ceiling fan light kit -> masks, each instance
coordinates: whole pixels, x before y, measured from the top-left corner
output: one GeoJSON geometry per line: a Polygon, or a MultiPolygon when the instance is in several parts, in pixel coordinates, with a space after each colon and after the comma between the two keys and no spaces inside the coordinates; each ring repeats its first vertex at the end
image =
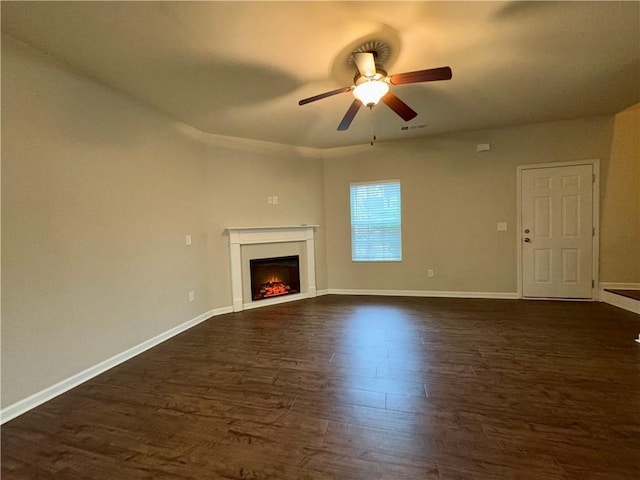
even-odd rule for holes
{"type": "Polygon", "coordinates": [[[364,105],[371,108],[378,103],[383,96],[389,92],[389,85],[383,81],[379,80],[366,80],[355,87],[352,92],[355,98],[359,100],[364,105]]]}
{"type": "Polygon", "coordinates": [[[300,100],[298,105],[303,105],[338,94],[351,91],[355,98],[336,130],[342,131],[347,130],[362,105],[372,108],[381,101],[390,108],[405,121],[409,121],[417,116],[417,112],[412,109],[392,92],[390,90],[390,85],[396,85],[444,80],[452,79],[452,72],[449,66],[391,75],[376,64],[376,60],[380,57],[377,51],[357,51],[352,54],[352,59],[358,71],[354,79],[354,85],[341,88],[300,100]]]}

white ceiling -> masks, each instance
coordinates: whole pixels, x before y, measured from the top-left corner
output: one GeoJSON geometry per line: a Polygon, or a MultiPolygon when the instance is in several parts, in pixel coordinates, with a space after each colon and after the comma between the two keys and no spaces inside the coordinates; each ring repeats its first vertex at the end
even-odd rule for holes
{"type": "Polygon", "coordinates": [[[181,2],[2,2],[2,31],[56,57],[92,77],[207,133],[293,145],[321,148],[367,143],[374,131],[379,141],[420,135],[503,126],[613,113],[640,101],[640,2],[181,2]],[[391,45],[391,56],[385,67],[390,74],[449,65],[453,71],[453,80],[391,87],[393,92],[420,114],[407,124],[382,103],[370,111],[362,108],[347,132],[339,132],[335,129],[354,98],[348,92],[300,107],[297,102],[303,98],[351,84],[353,67],[347,67],[348,53],[363,41],[381,40],[391,45]]]}

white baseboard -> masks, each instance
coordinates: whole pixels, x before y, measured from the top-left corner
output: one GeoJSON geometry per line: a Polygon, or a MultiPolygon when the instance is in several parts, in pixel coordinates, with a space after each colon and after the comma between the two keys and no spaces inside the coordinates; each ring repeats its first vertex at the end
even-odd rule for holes
{"type": "Polygon", "coordinates": [[[278,297],[261,299],[257,301],[252,302],[243,304],[243,310],[252,309],[263,307],[271,305],[275,305],[309,298],[309,295],[306,293],[300,293],[296,294],[283,295],[278,297]]]}
{"type": "Polygon", "coordinates": [[[598,290],[598,300],[605,303],[612,305],[637,314],[640,314],[640,301],[605,291],[605,289],[617,289],[640,290],[640,283],[626,283],[600,282],[598,290]]]}
{"type": "Polygon", "coordinates": [[[630,311],[637,314],[640,314],[640,301],[605,291],[605,289],[617,289],[640,290],[640,283],[605,282],[600,282],[598,286],[598,300],[605,303],[630,311]]]}
{"type": "MultiPolygon", "coordinates": [[[[244,310],[257,308],[266,306],[273,305],[310,298],[308,294],[304,293],[299,293],[301,294],[285,295],[278,297],[267,299],[262,299],[258,301],[254,302],[246,303],[242,304],[242,309],[244,310]]],[[[315,296],[321,296],[329,294],[329,290],[317,290],[315,296]]]]}
{"type": "Polygon", "coordinates": [[[234,308],[230,306],[211,310],[135,346],[72,376],[8,406],[0,411],[0,424],[3,424],[32,409],[118,365],[163,342],[187,330],[212,317],[232,312],[234,308]]]}
{"type": "Polygon", "coordinates": [[[640,301],[636,300],[616,294],[608,292],[602,292],[600,299],[600,301],[637,314],[640,314],[640,301]]]}
{"type": "Polygon", "coordinates": [[[602,293],[606,289],[617,289],[640,290],[640,283],[633,283],[611,282],[600,282],[598,285],[598,294],[602,293]]]}
{"type": "Polygon", "coordinates": [[[471,292],[449,291],[432,291],[410,290],[378,290],[356,289],[328,289],[328,294],[345,295],[365,295],[388,296],[428,297],[457,298],[476,298],[499,299],[519,299],[518,292],[471,292]]]}

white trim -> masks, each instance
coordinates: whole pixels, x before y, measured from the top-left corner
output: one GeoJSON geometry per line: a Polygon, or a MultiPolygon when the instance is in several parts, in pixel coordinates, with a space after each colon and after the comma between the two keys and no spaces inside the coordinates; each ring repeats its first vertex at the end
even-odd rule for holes
{"type": "Polygon", "coordinates": [[[385,296],[429,297],[456,298],[476,298],[499,299],[519,299],[517,292],[472,292],[450,291],[432,291],[410,290],[378,290],[356,289],[330,289],[328,289],[328,294],[343,295],[362,295],[385,296]]]}
{"type": "Polygon", "coordinates": [[[603,291],[600,297],[600,301],[631,312],[638,314],[640,314],[640,301],[617,294],[603,291]]]}
{"type": "Polygon", "coordinates": [[[606,289],[623,289],[636,290],[640,290],[640,282],[630,282],[632,283],[626,282],[602,282],[598,284],[600,293],[606,289]]]}
{"type": "Polygon", "coordinates": [[[329,294],[329,290],[327,289],[317,290],[317,296],[322,296],[327,295],[329,294]]]}
{"type": "Polygon", "coordinates": [[[350,186],[359,185],[372,185],[381,184],[392,183],[396,183],[400,184],[400,179],[396,178],[394,179],[390,179],[374,180],[359,182],[352,182],[349,184],[350,186]]]}
{"type": "Polygon", "coordinates": [[[296,294],[290,294],[277,297],[261,299],[258,301],[243,304],[243,309],[251,309],[258,308],[266,306],[279,304],[286,303],[292,301],[305,299],[310,297],[308,293],[300,293],[296,294]]]}
{"type": "MultiPolygon", "coordinates": [[[[315,246],[314,231],[319,225],[306,225],[286,226],[242,227],[228,227],[229,239],[229,247],[231,278],[232,302],[234,312],[242,311],[246,306],[243,300],[242,265],[241,252],[241,246],[251,244],[262,244],[292,242],[305,242],[307,263],[306,267],[307,275],[307,287],[306,298],[316,297],[315,252],[315,246]]],[[[302,297],[291,295],[277,303],[296,300],[302,297]]],[[[255,307],[268,305],[267,303],[259,302],[255,307]]]]}
{"type": "Polygon", "coordinates": [[[0,411],[0,424],[3,424],[32,409],[89,380],[171,338],[193,327],[214,316],[230,313],[234,310],[230,306],[211,310],[173,328],[122,352],[87,369],[12,404],[0,411]]]}
{"type": "Polygon", "coordinates": [[[640,290],[640,283],[625,283],[603,282],[599,284],[598,293],[598,300],[605,303],[630,311],[637,314],[640,314],[640,301],[617,294],[605,291],[605,289],[621,289],[640,290]]]}
{"type": "MultiPolygon", "coordinates": [[[[599,241],[600,219],[600,159],[591,159],[589,160],[543,163],[517,166],[517,233],[516,237],[517,247],[517,288],[518,298],[524,298],[522,294],[523,290],[522,279],[522,249],[521,234],[522,230],[521,177],[523,170],[585,165],[591,165],[594,178],[592,195],[593,215],[593,227],[595,233],[592,238],[592,278],[594,286],[599,284],[599,241]]],[[[597,294],[596,289],[592,287],[592,300],[596,300],[597,294]]]]}

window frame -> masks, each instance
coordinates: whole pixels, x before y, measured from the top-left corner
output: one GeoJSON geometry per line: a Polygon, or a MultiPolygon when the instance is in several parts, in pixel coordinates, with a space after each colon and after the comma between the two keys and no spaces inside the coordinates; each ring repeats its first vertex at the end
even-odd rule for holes
{"type": "Polygon", "coordinates": [[[351,254],[351,259],[353,263],[401,263],[403,260],[402,235],[402,192],[401,181],[398,179],[387,179],[385,180],[380,180],[361,182],[350,182],[349,187],[350,217],[351,254]],[[397,231],[398,238],[397,249],[398,256],[393,258],[376,258],[369,255],[367,258],[355,258],[355,253],[354,220],[353,201],[354,187],[372,185],[393,185],[397,183],[398,193],[399,213],[397,231]]]}

